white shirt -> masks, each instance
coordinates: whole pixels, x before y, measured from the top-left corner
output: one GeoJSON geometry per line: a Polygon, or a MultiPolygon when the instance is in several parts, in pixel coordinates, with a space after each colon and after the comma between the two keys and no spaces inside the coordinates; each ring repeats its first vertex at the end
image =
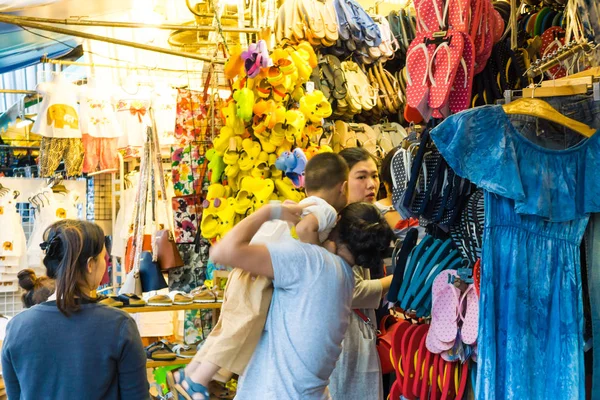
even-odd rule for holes
{"type": "Polygon", "coordinates": [[[81,138],[77,100],[79,90],[77,86],[68,81],[62,74],[57,74],[51,82],[45,82],[38,85],[36,89],[43,97],[40,111],[36,120],[32,128],[32,132],[45,137],[54,138],[81,138]]]}

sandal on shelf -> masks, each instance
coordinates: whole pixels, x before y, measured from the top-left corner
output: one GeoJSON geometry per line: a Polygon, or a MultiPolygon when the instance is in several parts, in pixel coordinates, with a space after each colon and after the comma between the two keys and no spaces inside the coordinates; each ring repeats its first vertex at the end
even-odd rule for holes
{"type": "Polygon", "coordinates": [[[178,343],[173,346],[172,350],[176,353],[177,357],[182,358],[190,359],[194,357],[197,351],[196,349],[189,346],[185,344],[178,343]]]}
{"type": "Polygon", "coordinates": [[[156,306],[167,307],[173,305],[173,302],[169,296],[165,295],[157,295],[150,297],[147,302],[148,306],[156,306]]]}
{"type": "Polygon", "coordinates": [[[156,361],[172,361],[176,360],[177,356],[167,344],[161,341],[153,343],[145,348],[147,358],[156,361]]]}
{"type": "Polygon", "coordinates": [[[123,305],[127,306],[128,307],[142,307],[146,305],[145,301],[138,296],[132,293],[124,293],[126,294],[121,294],[117,297],[119,301],[123,303],[123,305]]]}
{"type": "Polygon", "coordinates": [[[119,297],[113,296],[108,296],[97,303],[102,304],[111,307],[119,308],[123,307],[124,303],[117,298],[119,297]]]}
{"type": "Polygon", "coordinates": [[[198,288],[193,290],[190,294],[193,298],[193,302],[196,303],[212,303],[216,302],[216,296],[212,290],[205,287],[201,287],[203,288],[198,288]]]}
{"type": "Polygon", "coordinates": [[[183,292],[179,292],[176,291],[169,293],[169,296],[172,300],[174,305],[188,305],[193,303],[193,297],[183,292]]]}

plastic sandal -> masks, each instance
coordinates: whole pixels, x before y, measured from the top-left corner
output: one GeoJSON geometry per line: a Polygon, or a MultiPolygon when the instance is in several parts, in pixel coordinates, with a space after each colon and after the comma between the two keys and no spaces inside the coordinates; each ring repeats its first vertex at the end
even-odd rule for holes
{"type": "Polygon", "coordinates": [[[208,168],[211,172],[210,180],[211,184],[215,184],[220,182],[222,176],[225,170],[225,164],[222,157],[217,154],[215,149],[209,149],[206,154],[206,157],[209,161],[208,168]]]}
{"type": "Polygon", "coordinates": [[[189,376],[185,376],[182,381],[182,382],[176,385],[176,388],[180,395],[184,397],[185,400],[194,400],[193,397],[194,394],[201,394],[205,400],[210,400],[210,393],[206,387],[198,383],[193,382],[189,376]],[[183,387],[183,383],[184,381],[188,384],[188,389],[183,387]]]}
{"type": "Polygon", "coordinates": [[[245,121],[250,121],[252,118],[252,111],[255,100],[253,91],[248,88],[243,88],[239,90],[233,92],[233,97],[236,103],[237,109],[236,115],[240,118],[245,121]]]}

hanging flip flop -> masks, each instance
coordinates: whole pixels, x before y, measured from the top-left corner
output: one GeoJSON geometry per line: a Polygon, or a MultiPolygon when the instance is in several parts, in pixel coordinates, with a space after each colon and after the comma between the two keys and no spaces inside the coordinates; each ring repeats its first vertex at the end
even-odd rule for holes
{"type": "Polygon", "coordinates": [[[474,61],[473,44],[470,37],[465,34],[464,36],[464,47],[460,61],[450,93],[449,98],[449,108],[452,113],[457,113],[466,109],[469,108],[471,97],[474,72],[474,61]]]}
{"type": "Polygon", "coordinates": [[[463,343],[470,345],[476,343],[478,334],[478,327],[479,299],[475,286],[470,284],[463,296],[465,302],[466,300],[466,305],[464,315],[461,312],[460,316],[462,320],[461,336],[463,343]]]}
{"type": "Polygon", "coordinates": [[[464,47],[464,36],[459,32],[453,33],[448,35],[451,39],[450,44],[443,42],[437,47],[432,56],[428,70],[428,75],[430,83],[430,88],[428,104],[431,109],[437,110],[441,110],[447,106],[451,88],[453,84],[463,53],[464,47]]]}
{"type": "Polygon", "coordinates": [[[417,38],[413,41],[408,49],[406,61],[406,77],[407,81],[406,94],[407,104],[411,107],[418,110],[419,114],[428,121],[432,111],[428,104],[430,89],[430,83],[428,79],[428,70],[435,46],[431,45],[427,46],[424,42],[427,37],[425,33],[417,34],[417,38]]]}

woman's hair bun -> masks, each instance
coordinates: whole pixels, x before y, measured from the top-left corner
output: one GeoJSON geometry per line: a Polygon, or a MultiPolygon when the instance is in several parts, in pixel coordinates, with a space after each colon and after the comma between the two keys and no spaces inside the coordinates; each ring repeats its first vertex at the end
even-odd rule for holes
{"type": "Polygon", "coordinates": [[[37,278],[35,272],[31,269],[24,269],[19,272],[17,276],[19,285],[22,288],[29,291],[34,289],[37,278]]]}

